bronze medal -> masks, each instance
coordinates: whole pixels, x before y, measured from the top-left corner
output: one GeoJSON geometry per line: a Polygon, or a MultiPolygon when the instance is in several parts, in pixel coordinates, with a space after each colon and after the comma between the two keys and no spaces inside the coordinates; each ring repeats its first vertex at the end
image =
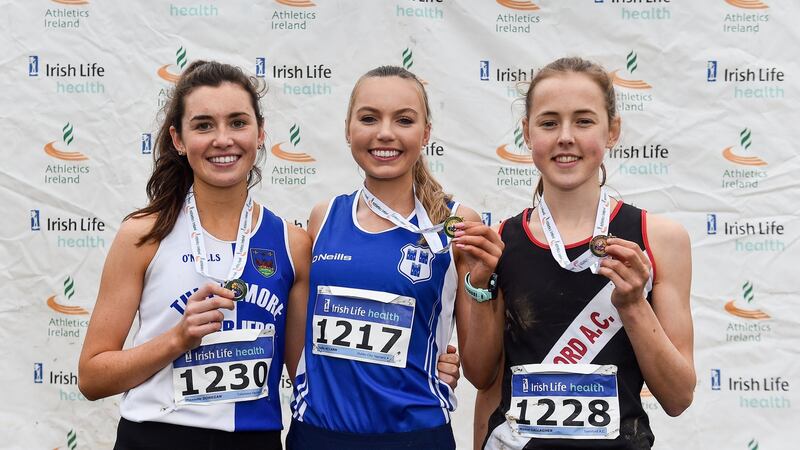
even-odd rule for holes
{"type": "Polygon", "coordinates": [[[607,239],[613,236],[600,235],[596,235],[590,240],[589,248],[592,254],[598,257],[603,257],[607,256],[606,248],[607,244],[607,239]]]}
{"type": "Polygon", "coordinates": [[[238,301],[244,299],[248,289],[246,284],[243,280],[236,278],[238,279],[228,280],[224,285],[225,288],[234,291],[234,296],[233,300],[238,301]]]}
{"type": "Polygon", "coordinates": [[[455,237],[455,233],[457,230],[455,227],[456,224],[464,222],[462,217],[456,216],[450,216],[444,221],[443,228],[445,235],[452,239],[455,237]]]}

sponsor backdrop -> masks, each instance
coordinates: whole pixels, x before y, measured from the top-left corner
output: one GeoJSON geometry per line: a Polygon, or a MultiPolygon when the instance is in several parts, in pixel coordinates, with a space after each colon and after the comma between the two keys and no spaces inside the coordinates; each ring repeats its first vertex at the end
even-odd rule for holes
{"type": "MultiPolygon", "coordinates": [[[[424,154],[432,173],[459,199],[479,211],[487,223],[496,224],[531,204],[531,193],[538,174],[521,139],[519,90],[538,68],[562,55],[582,55],[602,63],[614,77],[624,130],[621,142],[606,155],[610,186],[626,201],[680,221],[691,235],[694,273],[692,293],[698,382],[693,406],[677,419],[668,418],[646,389],[641,397],[656,432],[658,449],[787,449],[799,406],[800,368],[796,347],[800,341],[800,293],[790,255],[798,254],[799,144],[791,129],[800,119],[796,105],[800,91],[798,55],[800,4],[793,0],[622,0],[311,0],[114,2],[99,0],[3,1],[0,75],[4,146],[0,170],[2,283],[6,294],[0,310],[4,396],[0,416],[3,448],[110,448],[114,437],[119,397],[89,403],[77,389],[77,359],[95,301],[102,264],[123,216],[145,202],[144,187],[151,168],[158,112],[180,72],[194,59],[216,59],[242,66],[269,84],[265,105],[268,140],[263,182],[255,191],[255,198],[297,226],[305,227],[311,206],[322,199],[357,188],[362,180],[344,142],[343,123],[350,89],[359,75],[378,64],[404,65],[425,80],[433,113],[433,134],[424,154]]],[[[463,379],[454,424],[460,449],[471,448],[474,389],[463,379]]],[[[292,383],[285,377],[281,397],[288,402],[292,383]]]]}

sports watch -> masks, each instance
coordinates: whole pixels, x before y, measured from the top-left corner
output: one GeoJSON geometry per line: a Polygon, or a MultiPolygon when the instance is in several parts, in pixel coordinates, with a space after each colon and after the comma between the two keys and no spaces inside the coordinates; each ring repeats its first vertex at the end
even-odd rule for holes
{"type": "Polygon", "coordinates": [[[471,285],[470,280],[470,273],[468,272],[465,277],[465,289],[468,294],[479,303],[480,303],[495,299],[497,296],[497,273],[492,273],[488,282],[488,288],[477,288],[471,285]]]}

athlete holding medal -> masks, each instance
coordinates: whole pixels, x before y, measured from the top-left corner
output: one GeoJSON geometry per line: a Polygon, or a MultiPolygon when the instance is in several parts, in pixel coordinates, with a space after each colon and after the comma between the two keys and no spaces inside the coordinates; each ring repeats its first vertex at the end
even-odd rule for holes
{"type": "Polygon", "coordinates": [[[165,119],[158,134],[154,170],[147,186],[149,206],[127,215],[108,254],[95,307],[80,359],[79,378],[81,392],[91,400],[124,392],[116,449],[281,448],[281,419],[279,385],[284,359],[293,378],[301,349],[310,257],[310,240],[304,231],[289,225],[250,197],[249,188],[261,181],[256,159],[263,154],[264,134],[258,81],[235,67],[214,62],[197,61],[184,71],[165,110],[165,119]],[[131,348],[122,349],[135,316],[139,323],[131,348]]]}
{"type": "MultiPolygon", "coordinates": [[[[342,195],[316,206],[310,216],[309,231],[314,240],[306,328],[306,341],[298,371],[293,402],[293,419],[287,440],[287,449],[374,450],[401,448],[456,449],[449,415],[456,405],[451,387],[441,381],[458,374],[442,372],[456,366],[447,363],[446,348],[452,334],[454,318],[459,327],[459,345],[466,343],[461,324],[467,318],[469,305],[464,288],[465,262],[455,247],[464,226],[472,226],[497,235],[482,224],[476,212],[452,201],[428,171],[421,152],[430,137],[430,113],[424,87],[415,75],[400,67],[385,66],[373,69],[358,80],[351,95],[344,131],[353,157],[365,174],[365,186],[350,195],[342,195]]],[[[491,297],[489,289],[479,290],[491,297]]]]}
{"type": "MultiPolygon", "coordinates": [[[[696,382],[693,361],[693,333],[689,302],[691,268],[688,234],[680,225],[611,198],[605,187],[604,152],[616,144],[622,126],[616,111],[613,84],[602,67],[579,58],[562,58],[548,65],[532,80],[526,95],[526,116],[523,120],[524,137],[541,177],[534,199],[535,206],[504,222],[499,229],[505,248],[496,269],[501,293],[496,300],[472,305],[469,334],[482,330],[484,340],[461,351],[466,376],[478,389],[489,389],[479,394],[476,423],[499,401],[490,394],[501,392],[499,405],[488,420],[488,435],[480,448],[491,449],[649,449],[655,440],[639,397],[644,382],[669,415],[680,415],[691,403],[696,382]]],[[[485,251],[493,245],[480,235],[461,238],[469,259],[490,264],[485,251]]]]}

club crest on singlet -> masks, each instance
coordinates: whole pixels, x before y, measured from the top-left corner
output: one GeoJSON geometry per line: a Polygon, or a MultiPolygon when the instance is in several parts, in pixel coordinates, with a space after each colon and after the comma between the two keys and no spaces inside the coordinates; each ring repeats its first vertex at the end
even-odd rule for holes
{"type": "Polygon", "coordinates": [[[431,269],[432,262],[436,255],[426,247],[410,244],[406,244],[401,250],[401,257],[398,266],[398,271],[413,283],[423,282],[429,280],[432,274],[431,269]]]}
{"type": "Polygon", "coordinates": [[[268,278],[275,274],[276,270],[276,265],[275,254],[273,250],[252,248],[250,250],[251,262],[258,272],[265,277],[268,278]]]}

